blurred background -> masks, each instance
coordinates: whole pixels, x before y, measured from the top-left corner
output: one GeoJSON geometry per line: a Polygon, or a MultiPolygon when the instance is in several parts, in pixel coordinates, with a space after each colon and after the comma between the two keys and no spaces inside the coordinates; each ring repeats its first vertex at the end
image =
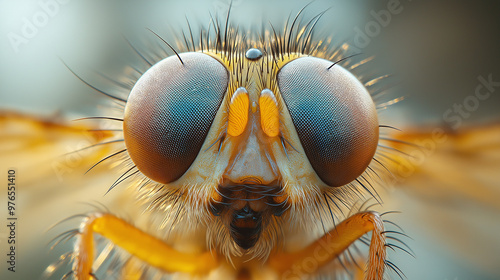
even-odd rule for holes
{"type": "MultiPolygon", "coordinates": [[[[350,52],[376,57],[370,67],[380,75],[391,74],[391,95],[406,98],[385,111],[382,117],[388,124],[402,128],[432,131],[439,126],[452,135],[471,127],[480,127],[500,121],[500,5],[495,1],[337,1],[315,0],[304,12],[311,17],[330,8],[318,24],[316,38],[333,35],[335,40],[349,43],[353,48],[350,52]],[[491,93],[481,100],[476,89],[482,85],[479,94],[491,93]]],[[[123,68],[139,61],[123,38],[151,37],[148,27],[169,40],[171,31],[186,30],[186,16],[193,26],[208,25],[210,14],[225,14],[229,5],[227,0],[207,1],[100,1],[52,0],[28,1],[0,0],[0,109],[51,118],[68,119],[96,115],[107,100],[81,82],[64,66],[63,61],[84,77],[96,69],[113,78],[122,74],[123,68]]],[[[452,188],[436,197],[432,196],[434,180],[430,178],[398,183],[399,187],[391,195],[387,205],[403,212],[395,219],[413,239],[407,242],[417,255],[416,259],[397,253],[392,258],[409,279],[500,279],[500,242],[496,236],[500,230],[500,174],[494,172],[477,179],[478,185],[469,185],[469,191],[455,195],[452,188]],[[467,199],[475,189],[479,192],[487,176],[488,199],[467,199]],[[418,182],[426,188],[412,187],[418,182]]],[[[259,28],[269,22],[281,27],[290,14],[294,15],[309,2],[284,0],[250,1],[234,0],[230,18],[233,25],[259,28]]],[[[6,274],[3,260],[0,273],[1,279],[35,279],[47,264],[44,242],[40,241],[20,228],[22,240],[17,274],[6,274]]],[[[456,166],[456,172],[475,175],[474,170],[480,167],[472,162],[460,167],[452,159],[438,165],[456,166]]],[[[478,138],[486,138],[498,151],[500,134],[489,134],[478,138]]],[[[0,230],[2,256],[4,251],[6,233],[0,230]]],[[[2,162],[2,174],[10,163],[2,162]]],[[[31,212],[22,217],[29,223],[31,212]]],[[[44,235],[44,227],[36,235],[44,235]]],[[[58,211],[54,204],[51,211],[58,211]]]]}

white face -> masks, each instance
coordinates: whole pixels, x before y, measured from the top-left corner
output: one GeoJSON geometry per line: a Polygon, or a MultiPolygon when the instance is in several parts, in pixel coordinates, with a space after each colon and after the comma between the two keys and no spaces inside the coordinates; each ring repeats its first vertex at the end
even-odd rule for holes
{"type": "MultiPolygon", "coordinates": [[[[241,45],[232,49],[211,44],[209,49],[196,52],[180,52],[157,63],[144,73],[134,86],[126,102],[123,126],[125,143],[132,162],[143,175],[155,182],[146,186],[146,192],[167,193],[178,190],[184,194],[176,198],[182,202],[188,216],[210,222],[204,224],[208,242],[214,245],[228,257],[244,255],[266,257],[283,237],[283,232],[298,224],[306,222],[311,215],[340,215],[339,209],[326,208],[328,194],[338,196],[356,182],[371,162],[378,144],[379,125],[375,106],[368,92],[358,79],[338,64],[337,55],[328,55],[327,50],[317,50],[303,54],[295,51],[307,48],[305,37],[297,38],[296,47],[290,46],[286,54],[277,53],[269,55],[276,38],[270,37],[269,41],[250,51],[245,46],[260,44],[256,42],[241,45]],[[332,62],[315,56],[337,59],[332,62]]],[[[230,28],[228,46],[242,38],[230,28]]],[[[157,203],[151,208],[163,209],[164,205],[157,203]]],[[[177,227],[189,227],[188,223],[177,227]]]]}

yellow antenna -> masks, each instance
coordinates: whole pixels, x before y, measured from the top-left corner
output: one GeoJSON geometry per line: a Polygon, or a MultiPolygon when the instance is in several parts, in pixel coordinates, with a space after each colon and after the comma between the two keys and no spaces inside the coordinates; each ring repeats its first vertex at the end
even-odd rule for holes
{"type": "Polygon", "coordinates": [[[279,133],[279,117],[278,104],[275,96],[273,92],[268,89],[264,89],[261,93],[259,99],[260,112],[261,120],[261,126],[263,131],[270,137],[276,137],[279,133]]]}
{"type": "Polygon", "coordinates": [[[227,131],[229,135],[234,136],[238,136],[242,134],[247,124],[248,120],[249,98],[248,93],[246,89],[241,87],[236,90],[231,99],[229,106],[228,127],[227,131]]]}

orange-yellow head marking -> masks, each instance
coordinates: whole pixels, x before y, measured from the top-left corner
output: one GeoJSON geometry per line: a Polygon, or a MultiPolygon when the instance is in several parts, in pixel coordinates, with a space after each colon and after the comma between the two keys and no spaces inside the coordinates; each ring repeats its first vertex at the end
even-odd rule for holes
{"type": "Polygon", "coordinates": [[[248,122],[249,97],[246,89],[240,86],[235,92],[231,98],[229,106],[228,124],[227,133],[232,136],[238,136],[243,133],[245,129],[248,122]]]}
{"type": "Polygon", "coordinates": [[[264,89],[261,93],[259,99],[260,112],[261,122],[261,127],[265,134],[271,137],[276,137],[279,133],[279,115],[278,104],[275,96],[272,91],[268,89],[264,89]]]}

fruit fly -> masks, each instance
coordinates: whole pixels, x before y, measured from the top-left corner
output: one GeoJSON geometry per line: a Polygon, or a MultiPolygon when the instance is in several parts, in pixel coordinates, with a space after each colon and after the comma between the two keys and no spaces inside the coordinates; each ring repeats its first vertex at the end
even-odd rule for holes
{"type": "Polygon", "coordinates": [[[71,240],[74,248],[46,270],[49,277],[63,262],[71,262],[71,270],[62,278],[89,279],[160,279],[164,278],[239,279],[314,279],[331,278],[382,279],[390,272],[403,278],[404,272],[387,257],[387,249],[412,253],[404,242],[405,234],[387,218],[394,211],[380,212],[372,211],[373,204],[381,204],[380,187],[395,162],[404,162],[406,142],[383,136],[396,129],[378,117],[378,112],[400,99],[377,103],[377,85],[388,76],[360,78],[363,69],[372,59],[352,55],[347,44],[336,45],[331,39],[315,39],[314,31],[323,13],[305,20],[301,11],[280,30],[271,25],[259,32],[231,27],[230,10],[222,21],[214,16],[209,25],[196,33],[191,26],[174,41],[166,41],[156,31],[150,30],[170,53],[155,60],[128,42],[144,63],[144,69],[134,69],[133,87],[126,87],[127,95],[115,95],[82,81],[115,101],[119,110],[119,116],[104,115],[95,118],[118,123],[115,127],[92,131],[93,141],[99,141],[91,149],[98,150],[87,158],[91,172],[110,160],[124,173],[108,188],[109,203],[87,214],[68,217],[79,220],[80,227],[63,233],[55,239],[56,245],[71,240]]]}
{"type": "MultiPolygon", "coordinates": [[[[279,30],[273,26],[255,33],[230,26],[230,8],[224,20],[212,16],[210,25],[195,35],[191,26],[175,42],[169,42],[154,31],[150,30],[172,54],[155,62],[129,42],[131,47],[143,61],[147,70],[137,70],[138,77],[126,98],[106,92],[81,79],[86,84],[115,101],[123,114],[117,117],[100,116],[95,118],[119,123],[118,129],[102,130],[110,135],[96,146],[112,145],[116,149],[94,164],[89,171],[103,162],[114,160],[124,171],[107,192],[116,192],[123,182],[129,182],[128,189],[113,202],[132,208],[132,220],[103,207],[84,216],[68,217],[81,219],[80,227],[64,233],[55,240],[56,245],[71,238],[74,249],[60,259],[71,261],[72,269],[62,278],[89,279],[106,279],[111,276],[123,279],[153,279],[164,277],[223,279],[292,279],[334,277],[346,274],[356,278],[382,279],[388,269],[401,276],[401,270],[387,258],[386,248],[408,250],[386,241],[401,232],[385,229],[383,213],[372,211],[370,204],[380,203],[376,182],[386,168],[380,155],[386,155],[378,135],[393,128],[379,121],[376,105],[368,89],[384,76],[362,82],[353,73],[371,59],[355,60],[347,44],[335,45],[330,40],[317,40],[314,36],[315,27],[324,12],[304,21],[301,10],[279,30]]],[[[47,269],[48,275],[56,269],[56,264],[47,269]]]]}
{"type": "Polygon", "coordinates": [[[103,144],[122,141],[123,148],[103,158],[100,162],[123,155],[121,166],[129,166],[109,191],[128,178],[133,178],[132,186],[140,203],[147,208],[139,218],[129,221],[112,212],[98,211],[88,214],[82,221],[79,229],[69,232],[75,237],[71,272],[66,275],[79,279],[99,278],[99,268],[94,265],[100,253],[94,237],[99,234],[104,241],[119,249],[126,256],[117,272],[122,278],[138,279],[171,274],[195,277],[225,279],[294,279],[343,273],[342,269],[367,279],[382,279],[387,267],[399,274],[399,269],[386,258],[386,246],[392,246],[385,241],[389,234],[398,232],[385,230],[382,215],[363,204],[358,211],[344,212],[354,208],[355,203],[368,197],[379,199],[372,181],[384,167],[376,155],[380,130],[391,128],[379,122],[375,103],[365,85],[349,71],[363,65],[367,61],[358,61],[348,67],[347,44],[334,48],[328,41],[316,41],[313,37],[314,28],[322,13],[302,23],[302,9],[280,32],[272,26],[256,36],[230,26],[230,9],[224,22],[215,17],[196,40],[190,26],[176,47],[150,30],[173,54],[154,63],[134,48],[149,67],[134,84],[127,99],[94,88],[117,102],[123,109],[123,117],[107,119],[122,123],[121,138],[103,144]],[[351,245],[359,239],[368,246],[366,266],[360,265],[351,252],[351,245]],[[362,236],[371,231],[371,239],[362,236]],[[300,245],[292,240],[303,240],[300,245]]]}

